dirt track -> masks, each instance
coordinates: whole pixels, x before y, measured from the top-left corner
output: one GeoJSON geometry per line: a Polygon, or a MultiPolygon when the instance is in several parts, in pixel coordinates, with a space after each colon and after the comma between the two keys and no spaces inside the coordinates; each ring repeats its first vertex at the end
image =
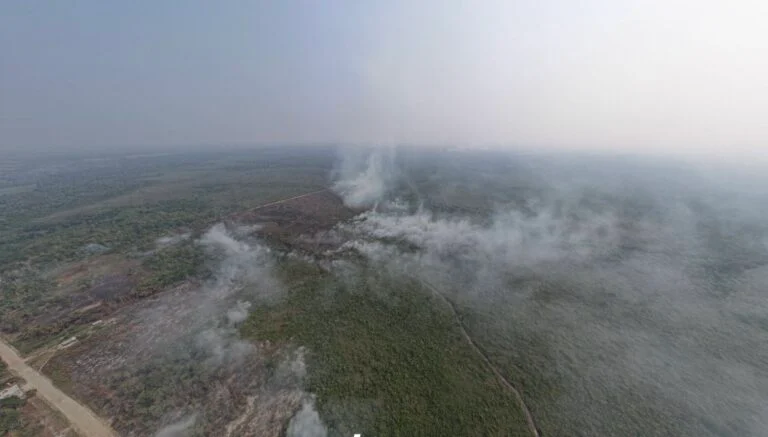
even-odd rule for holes
{"type": "Polygon", "coordinates": [[[23,358],[9,345],[4,341],[0,340],[0,358],[7,363],[9,370],[15,375],[24,379],[29,386],[37,391],[37,395],[54,408],[62,413],[68,420],[74,429],[81,435],[85,437],[117,437],[117,433],[101,420],[88,408],[82,405],[62,392],[47,378],[26,364],[23,358]]]}
{"type": "Polygon", "coordinates": [[[524,414],[528,426],[531,433],[534,437],[540,437],[540,434],[535,424],[532,414],[525,403],[521,393],[502,375],[485,354],[475,343],[466,331],[460,319],[454,304],[432,285],[422,280],[421,283],[430,290],[433,294],[439,298],[449,307],[460,330],[463,336],[478,355],[479,355],[505,388],[514,394],[524,414]]]}
{"type": "Polygon", "coordinates": [[[315,194],[327,191],[329,190],[325,188],[323,189],[311,192],[280,200],[260,205],[253,208],[249,211],[255,211],[271,206],[287,202],[293,200],[309,196],[315,194]]]}

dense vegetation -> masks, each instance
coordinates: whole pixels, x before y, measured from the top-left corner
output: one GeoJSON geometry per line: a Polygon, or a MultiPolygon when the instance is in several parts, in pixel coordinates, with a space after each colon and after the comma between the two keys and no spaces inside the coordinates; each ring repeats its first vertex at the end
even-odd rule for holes
{"type": "Polygon", "coordinates": [[[20,410],[27,404],[27,400],[14,396],[0,400],[0,435],[5,436],[28,437],[35,437],[40,435],[42,428],[40,424],[32,422],[25,417],[20,410]]]}
{"type": "Polygon", "coordinates": [[[275,307],[260,307],[254,311],[242,329],[244,335],[263,340],[288,341],[307,346],[311,352],[309,390],[317,396],[318,407],[333,436],[361,432],[365,435],[445,435],[500,436],[529,435],[524,420],[512,395],[503,389],[493,375],[462,337],[450,313],[441,310],[430,294],[411,281],[393,278],[370,270],[363,270],[343,280],[308,264],[287,261],[282,267],[283,278],[291,290],[286,299],[275,307]]]}
{"type": "Polygon", "coordinates": [[[21,416],[17,409],[24,404],[24,401],[16,397],[11,397],[0,400],[0,435],[4,435],[22,427],[21,416]]]}
{"type": "Polygon", "coordinates": [[[153,294],[183,280],[193,277],[203,278],[209,274],[204,268],[205,254],[200,246],[191,241],[186,241],[177,245],[162,249],[157,251],[143,261],[143,266],[151,272],[149,276],[143,279],[136,291],[136,295],[141,297],[153,294]]]}

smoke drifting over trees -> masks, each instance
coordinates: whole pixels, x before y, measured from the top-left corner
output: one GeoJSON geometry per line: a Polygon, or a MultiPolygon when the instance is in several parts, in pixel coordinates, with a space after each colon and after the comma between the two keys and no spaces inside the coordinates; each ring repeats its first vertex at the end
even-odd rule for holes
{"type": "MultiPolygon", "coordinates": [[[[506,156],[495,163],[506,169],[484,173],[489,191],[506,184],[509,201],[494,200],[471,210],[457,206],[477,204],[472,198],[454,197],[457,178],[473,179],[472,166],[478,159],[470,156],[465,169],[453,174],[443,166],[409,158],[408,151],[390,160],[400,167],[384,175],[376,153],[361,162],[366,166],[335,186],[350,205],[357,205],[366,187],[393,187],[366,202],[380,206],[338,229],[349,240],[341,250],[355,250],[380,267],[416,277],[439,287],[465,310],[470,330],[482,338],[498,364],[536,377],[540,385],[523,381],[525,394],[550,435],[565,435],[576,430],[585,435],[661,435],[673,428],[681,435],[764,435],[768,430],[768,329],[768,303],[763,296],[768,288],[768,226],[765,221],[765,180],[754,179],[748,196],[733,196],[739,186],[713,183],[729,173],[705,173],[696,168],[663,163],[581,158],[572,164],[541,157],[506,156]]],[[[475,186],[472,197],[496,196],[475,186]]]]}

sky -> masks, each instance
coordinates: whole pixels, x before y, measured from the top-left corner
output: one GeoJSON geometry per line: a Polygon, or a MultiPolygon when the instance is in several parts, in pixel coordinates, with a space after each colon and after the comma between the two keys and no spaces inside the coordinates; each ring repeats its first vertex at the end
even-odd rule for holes
{"type": "Polygon", "coordinates": [[[576,0],[272,1],[49,1],[3,0],[0,4],[0,149],[13,150],[40,147],[111,149],[130,146],[147,146],[286,143],[398,144],[618,151],[768,158],[768,2],[761,0],[576,0]]]}

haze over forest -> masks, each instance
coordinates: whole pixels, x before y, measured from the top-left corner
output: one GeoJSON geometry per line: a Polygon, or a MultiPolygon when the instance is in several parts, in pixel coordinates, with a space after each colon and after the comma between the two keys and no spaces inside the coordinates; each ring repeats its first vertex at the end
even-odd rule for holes
{"type": "Polygon", "coordinates": [[[0,435],[58,437],[300,437],[498,435],[525,437],[760,437],[768,434],[768,2],[761,0],[328,1],[40,1],[0,0],[0,435]]]}

